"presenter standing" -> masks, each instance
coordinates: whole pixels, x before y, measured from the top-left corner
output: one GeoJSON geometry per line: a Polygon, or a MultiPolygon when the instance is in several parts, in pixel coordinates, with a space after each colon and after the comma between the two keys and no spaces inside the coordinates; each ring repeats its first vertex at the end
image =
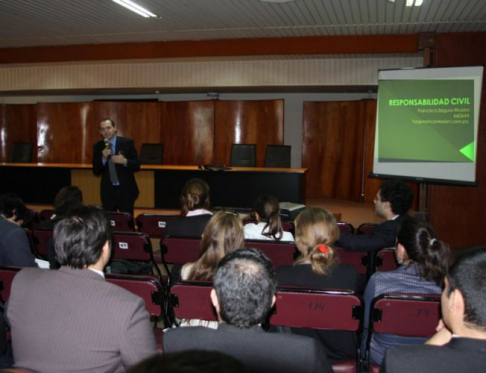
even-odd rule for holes
{"type": "Polygon", "coordinates": [[[100,192],[103,208],[107,211],[114,211],[127,212],[133,215],[134,203],[139,194],[139,190],[135,180],[134,173],[140,169],[140,163],[134,143],[132,139],[118,136],[116,136],[116,125],[112,119],[108,118],[104,118],[100,123],[99,133],[104,139],[94,144],[93,151],[93,171],[95,175],[101,175],[100,192]]]}

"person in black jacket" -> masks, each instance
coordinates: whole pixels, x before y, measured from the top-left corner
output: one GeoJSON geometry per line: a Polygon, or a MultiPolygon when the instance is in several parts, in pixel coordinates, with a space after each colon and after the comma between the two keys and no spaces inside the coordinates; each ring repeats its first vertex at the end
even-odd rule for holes
{"type": "Polygon", "coordinates": [[[116,134],[117,129],[114,121],[110,118],[106,118],[101,121],[99,130],[103,139],[93,145],[93,171],[95,175],[101,175],[100,191],[103,208],[107,211],[114,211],[129,212],[133,217],[134,203],[139,194],[139,190],[135,178],[134,173],[140,169],[140,163],[134,143],[132,139],[118,136],[116,134]]]}
{"type": "Polygon", "coordinates": [[[336,247],[340,247],[348,251],[374,251],[395,246],[395,236],[396,230],[400,222],[408,216],[407,212],[410,209],[413,202],[413,191],[403,182],[399,180],[391,180],[381,184],[380,188],[374,200],[375,208],[375,212],[378,217],[385,219],[385,221],[374,228],[372,234],[357,235],[348,232],[342,233],[340,238],[336,243],[336,247]]]}

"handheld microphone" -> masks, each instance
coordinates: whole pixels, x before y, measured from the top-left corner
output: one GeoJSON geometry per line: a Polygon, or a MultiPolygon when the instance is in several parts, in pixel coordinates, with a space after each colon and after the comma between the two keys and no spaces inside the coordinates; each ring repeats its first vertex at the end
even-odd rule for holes
{"type": "MultiPolygon", "coordinates": [[[[105,149],[111,148],[111,145],[108,138],[105,138],[104,141],[105,145],[105,149]]],[[[111,159],[111,154],[106,158],[109,160],[111,159]]]]}

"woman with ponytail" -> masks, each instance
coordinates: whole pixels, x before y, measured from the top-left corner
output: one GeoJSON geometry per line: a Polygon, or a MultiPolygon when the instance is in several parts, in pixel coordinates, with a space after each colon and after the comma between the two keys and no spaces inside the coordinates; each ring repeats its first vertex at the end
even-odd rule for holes
{"type": "Polygon", "coordinates": [[[195,178],[186,182],[181,193],[180,199],[181,209],[180,218],[168,221],[165,234],[169,236],[186,237],[200,237],[207,223],[213,214],[210,210],[209,186],[203,179],[195,178]]]}
{"type": "Polygon", "coordinates": [[[253,213],[258,223],[249,223],[244,226],[245,235],[245,239],[269,240],[284,241],[295,241],[292,233],[283,230],[280,214],[279,202],[275,197],[267,194],[264,194],[259,196],[254,202],[254,208],[253,213]]]}
{"type": "MultiPolygon", "coordinates": [[[[365,303],[365,318],[364,323],[365,331],[362,335],[366,336],[369,322],[370,307],[373,299],[379,295],[392,292],[430,294],[440,294],[443,281],[448,269],[450,254],[449,246],[437,239],[434,229],[428,222],[410,217],[402,221],[397,232],[397,242],[395,252],[396,259],[400,266],[395,271],[377,272],[371,276],[365,291],[364,299],[365,303]]],[[[394,346],[408,344],[424,344],[425,338],[403,337],[387,334],[372,334],[370,349],[370,362],[381,365],[384,355],[387,349],[394,346]]]]}
{"type": "MultiPolygon", "coordinates": [[[[319,287],[328,289],[351,290],[356,290],[359,278],[357,269],[351,266],[339,264],[337,254],[332,245],[339,237],[339,229],[333,214],[326,210],[321,208],[312,207],[305,210],[298,215],[295,222],[295,243],[301,255],[292,266],[277,267],[277,277],[279,286],[319,287]]],[[[327,356],[333,363],[349,357],[356,357],[357,333],[342,331],[302,329],[291,328],[292,333],[314,337],[323,344],[327,352],[327,356]]]]}

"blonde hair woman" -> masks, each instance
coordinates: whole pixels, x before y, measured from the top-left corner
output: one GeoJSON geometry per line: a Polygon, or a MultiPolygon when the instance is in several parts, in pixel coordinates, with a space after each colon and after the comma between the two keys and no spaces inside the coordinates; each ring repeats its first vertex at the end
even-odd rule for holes
{"type": "MultiPolygon", "coordinates": [[[[345,289],[355,290],[358,284],[359,276],[356,268],[346,265],[340,265],[333,244],[339,237],[339,229],[333,215],[328,211],[322,208],[312,207],[305,210],[299,214],[295,222],[295,243],[301,255],[292,266],[285,266],[277,269],[278,286],[283,286],[287,285],[304,287],[308,288],[345,289]]],[[[354,332],[301,329],[291,328],[292,333],[310,336],[320,340],[327,350],[327,357],[333,362],[346,358],[355,356],[357,336],[354,332]]]]}

